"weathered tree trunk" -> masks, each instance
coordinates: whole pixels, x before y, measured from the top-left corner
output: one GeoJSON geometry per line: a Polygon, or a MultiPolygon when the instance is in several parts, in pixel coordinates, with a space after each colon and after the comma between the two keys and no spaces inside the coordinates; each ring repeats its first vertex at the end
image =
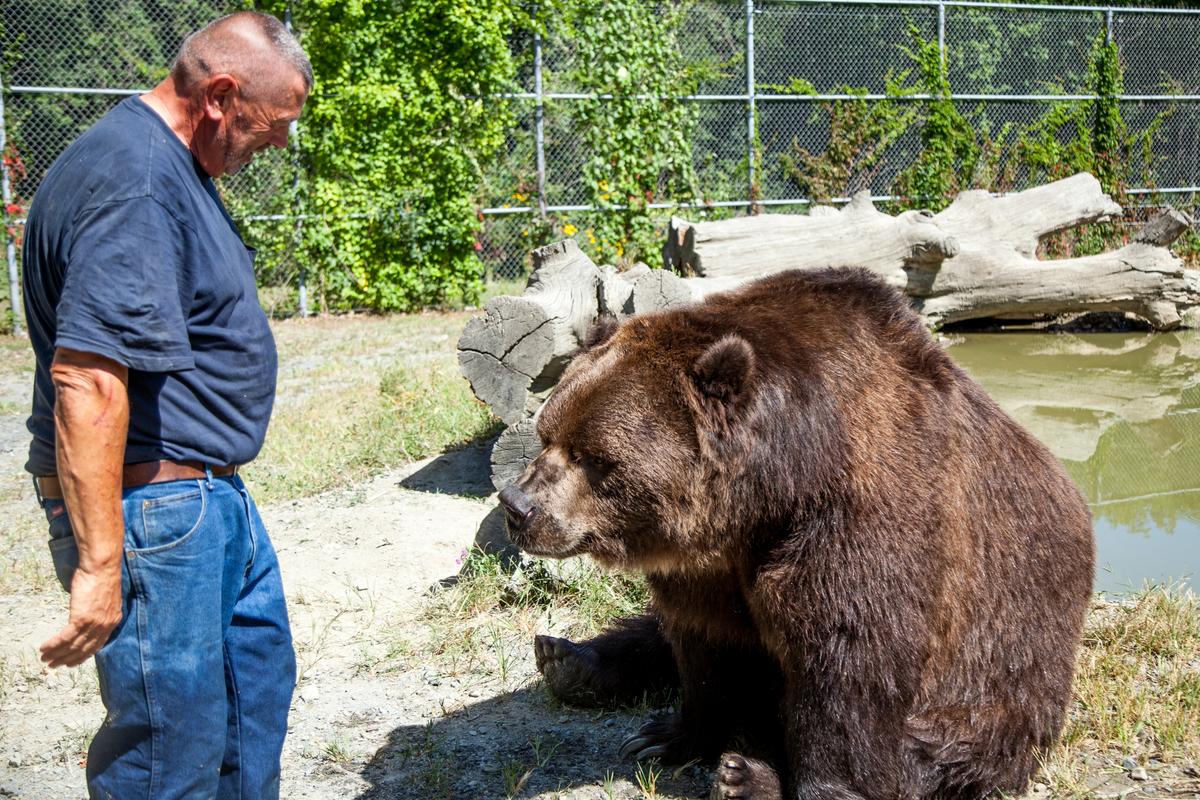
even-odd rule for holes
{"type": "Polygon", "coordinates": [[[484,315],[469,320],[458,343],[460,368],[476,395],[490,406],[500,419],[511,425],[532,414],[537,403],[530,404],[530,397],[551,387],[582,340],[587,328],[599,313],[597,289],[601,271],[569,239],[538,250],[533,253],[534,271],[522,296],[506,296],[493,299],[486,306],[484,315]]]}
{"type": "Polygon", "coordinates": [[[863,193],[841,211],[819,208],[810,216],[766,215],[695,224],[673,219],[663,257],[667,265],[693,272],[699,277],[688,279],[697,297],[750,278],[792,268],[861,266],[872,270],[914,298],[914,304],[932,326],[985,317],[1034,317],[1092,310],[1131,312],[1160,330],[1177,327],[1200,306],[1200,280],[1165,248],[1191,224],[1185,215],[1173,211],[1153,222],[1128,245],[1116,251],[1089,257],[1041,261],[1035,257],[1040,243],[1048,237],[1080,225],[1106,221],[1121,213],[1121,207],[1105,195],[1094,176],[1083,174],[1000,198],[981,191],[963,192],[941,213],[907,212],[894,218],[876,211],[863,193]]]}
{"type": "Polygon", "coordinates": [[[691,223],[677,217],[672,218],[663,252],[665,267],[679,273],[713,279],[747,280],[784,270],[847,266],[868,267],[896,286],[905,287],[910,273],[934,271],[943,260],[959,252],[957,239],[936,223],[928,211],[909,211],[893,218],[877,210],[864,192],[841,210],[817,206],[807,215],[757,215],[713,222],[691,223]]]}
{"type": "Polygon", "coordinates": [[[497,298],[469,322],[459,342],[460,365],[478,397],[511,427],[499,440],[493,454],[493,480],[498,488],[512,481],[540,448],[532,418],[599,314],[611,314],[619,318],[694,301],[761,276],[788,269],[866,266],[906,293],[931,326],[985,317],[1034,318],[1097,310],[1133,313],[1159,330],[1200,324],[1200,273],[1188,270],[1166,247],[1191,225],[1186,215],[1172,211],[1155,219],[1125,247],[1095,256],[1042,261],[1037,258],[1038,246],[1048,237],[1080,225],[1106,221],[1122,212],[1087,173],[1011,195],[996,198],[982,191],[963,192],[942,213],[907,212],[894,217],[878,212],[864,192],[840,211],[820,206],[807,215],[763,215],[696,224],[673,218],[663,253],[667,267],[691,277],[641,266],[620,274],[610,266],[597,267],[569,240],[534,251],[534,272],[523,296],[497,298]]]}
{"type": "Polygon", "coordinates": [[[534,268],[523,295],[498,297],[488,302],[483,315],[470,319],[458,343],[460,368],[477,397],[489,405],[500,419],[510,425],[530,416],[556,382],[566,364],[582,344],[588,328],[602,313],[621,317],[691,301],[698,295],[679,278],[663,270],[652,270],[643,265],[619,274],[612,266],[598,267],[570,239],[534,250],[534,268]]]}

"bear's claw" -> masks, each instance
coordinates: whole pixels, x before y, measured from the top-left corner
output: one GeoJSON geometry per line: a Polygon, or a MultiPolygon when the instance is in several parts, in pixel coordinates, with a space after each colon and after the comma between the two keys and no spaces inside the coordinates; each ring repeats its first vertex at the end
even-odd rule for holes
{"type": "Polygon", "coordinates": [[[711,800],[781,800],[781,791],[778,776],[772,767],[764,762],[748,758],[735,753],[726,753],[721,756],[716,775],[716,779],[710,795],[711,800]]]}
{"type": "Polygon", "coordinates": [[[654,720],[643,725],[638,732],[626,738],[619,751],[621,758],[638,761],[656,758],[666,763],[683,763],[701,754],[690,738],[683,732],[677,715],[673,714],[662,719],[654,720]]]}

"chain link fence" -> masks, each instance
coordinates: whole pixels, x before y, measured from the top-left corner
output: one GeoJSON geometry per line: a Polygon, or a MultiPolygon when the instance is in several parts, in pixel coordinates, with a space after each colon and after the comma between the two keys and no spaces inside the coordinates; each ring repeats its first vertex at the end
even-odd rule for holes
{"type": "MultiPolygon", "coordinates": [[[[830,143],[830,103],[854,90],[881,101],[893,79],[912,67],[912,32],[941,46],[948,65],[952,98],[976,129],[994,135],[1031,126],[1054,104],[1086,102],[1090,54],[1098,35],[1117,43],[1124,72],[1123,117],[1131,131],[1155,130],[1134,155],[1132,198],[1192,206],[1200,184],[1200,11],[913,0],[694,0],[676,37],[683,60],[713,65],[694,96],[692,142],[697,184],[688,214],[802,211],[809,203],[789,166],[797,152],[822,153],[830,143]]],[[[4,0],[0,8],[0,120],[9,278],[0,289],[0,314],[10,310],[8,295],[16,286],[19,237],[23,213],[49,165],[70,142],[124,97],[144,90],[163,78],[183,36],[217,16],[248,4],[223,0],[4,0]]],[[[480,241],[481,270],[490,277],[517,278],[527,270],[530,245],[546,233],[586,235],[595,216],[582,175],[588,153],[577,122],[581,102],[595,101],[572,83],[575,52],[570,38],[550,20],[544,36],[515,31],[511,41],[519,63],[518,92],[491,100],[515,119],[502,154],[482,178],[478,200],[483,226],[480,241]]],[[[249,242],[260,249],[264,306],[280,315],[304,309],[303,268],[296,250],[301,219],[294,211],[298,172],[294,153],[273,150],[219,186],[249,242]]],[[[853,187],[887,200],[897,176],[920,151],[919,130],[912,125],[853,187]]],[[[1030,176],[1014,169],[1011,189],[1025,186],[1030,176]]],[[[655,205],[665,217],[676,208],[670,197],[655,205]]]]}

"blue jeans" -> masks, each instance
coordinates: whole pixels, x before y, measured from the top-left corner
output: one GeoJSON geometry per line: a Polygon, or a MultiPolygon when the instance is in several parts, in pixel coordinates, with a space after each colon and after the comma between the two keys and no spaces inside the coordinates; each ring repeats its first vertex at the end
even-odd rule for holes
{"type": "MultiPolygon", "coordinates": [[[[125,549],[122,573],[123,619],[95,658],[106,716],[88,751],[87,777],[90,797],[123,800],[182,798],[270,799],[279,797],[280,756],[296,674],[294,655],[277,559],[253,502],[239,476],[151,484],[124,491],[125,549]]],[[[79,556],[62,500],[45,500],[51,538],[49,544],[59,579],[68,589],[79,556]]]]}

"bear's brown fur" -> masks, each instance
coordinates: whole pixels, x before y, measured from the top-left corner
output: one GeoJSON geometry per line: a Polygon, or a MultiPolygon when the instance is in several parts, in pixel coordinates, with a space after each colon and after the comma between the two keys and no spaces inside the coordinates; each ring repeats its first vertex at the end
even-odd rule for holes
{"type": "Polygon", "coordinates": [[[638,317],[594,334],[594,346],[573,360],[539,418],[544,450],[503,498],[513,542],[530,553],[555,557],[587,553],[605,565],[645,571],[652,594],[652,613],[582,644],[539,636],[537,660],[553,689],[573,701],[606,703],[675,681],[682,689],[679,713],[647,725],[624,745],[625,754],[677,762],[719,755],[739,733],[762,761],[730,752],[720,757],[714,794],[730,798],[971,798],[1022,790],[1062,725],[1083,618],[1091,592],[1094,549],[1088,509],[1052,454],[1012,420],[943,352],[899,295],[863,270],[782,273],[689,307],[638,317]]]}

